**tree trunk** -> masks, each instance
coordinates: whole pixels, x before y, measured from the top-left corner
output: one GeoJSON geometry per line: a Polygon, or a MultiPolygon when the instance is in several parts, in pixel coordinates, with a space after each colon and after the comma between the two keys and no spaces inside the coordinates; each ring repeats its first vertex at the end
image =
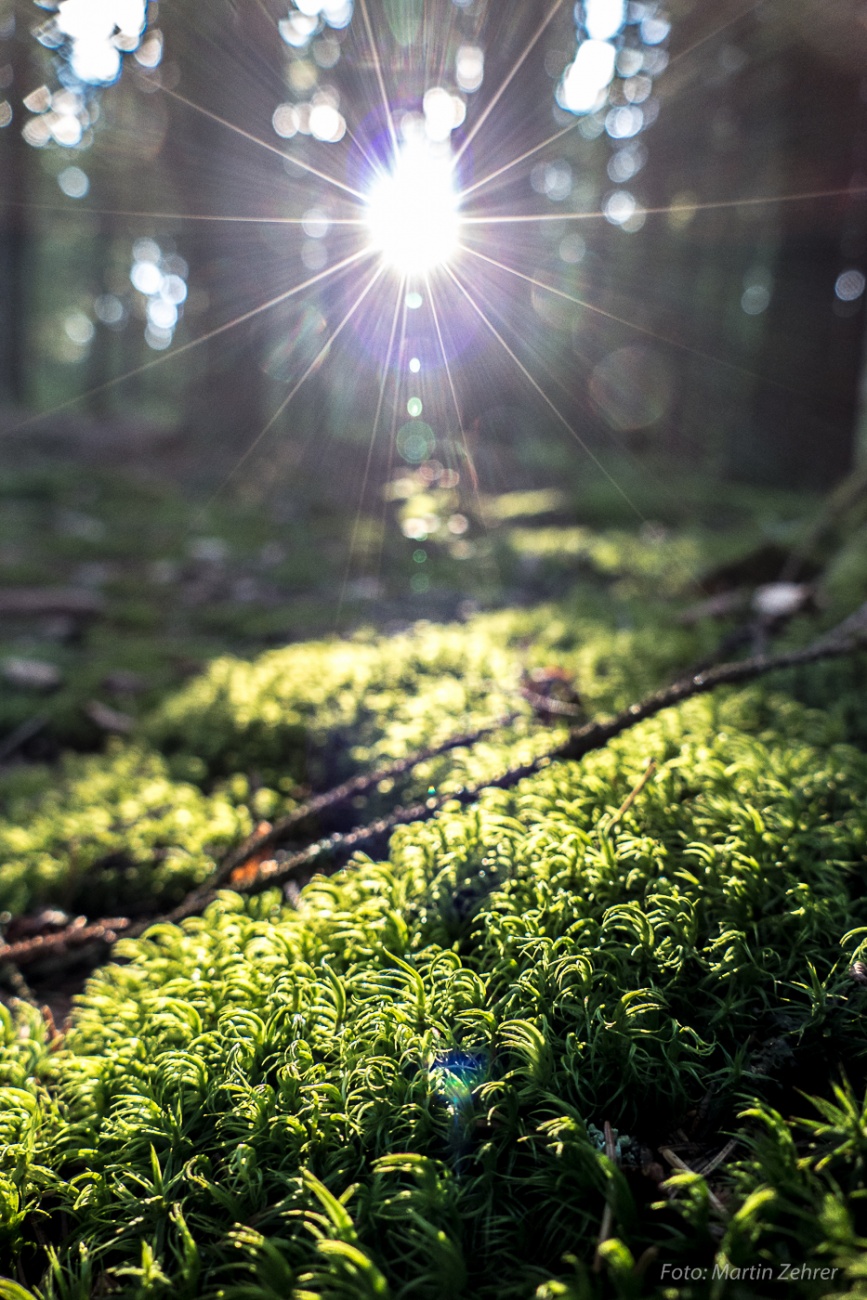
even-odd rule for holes
{"type": "MultiPolygon", "coordinates": [[[[864,326],[864,294],[848,301],[834,291],[839,276],[846,271],[867,272],[867,201],[864,195],[781,205],[773,290],[757,367],[762,377],[756,390],[751,423],[752,449],[744,449],[743,470],[750,477],[790,487],[829,487],[846,475],[853,463],[864,326]]],[[[867,158],[864,138],[867,121],[859,74],[829,63],[817,53],[805,47],[786,60],[785,140],[783,146],[789,193],[843,190],[854,181],[863,187],[867,158]]]]}
{"type": "MultiPolygon", "coordinates": [[[[181,68],[176,90],[188,101],[260,139],[271,139],[270,116],[279,101],[280,83],[275,73],[280,46],[276,26],[262,7],[255,6],[241,15],[232,0],[215,0],[209,9],[207,30],[195,13],[185,21],[183,6],[166,6],[166,67],[163,74],[170,77],[172,66],[181,68]]],[[[182,208],[196,214],[256,216],[264,210],[263,196],[286,179],[279,160],[229,128],[177,100],[170,100],[171,124],[165,145],[169,171],[178,188],[182,208]]],[[[263,376],[260,369],[255,328],[243,323],[221,333],[190,355],[185,424],[195,443],[219,458],[224,450],[230,459],[247,446],[263,423],[263,376]]],[[[258,273],[261,265],[259,232],[255,226],[203,222],[183,226],[183,251],[190,268],[190,297],[206,300],[206,307],[190,319],[190,333],[204,336],[273,295],[272,282],[258,273]]]]}
{"type": "Polygon", "coordinates": [[[28,39],[23,5],[18,5],[18,30],[2,43],[4,55],[11,70],[11,84],[5,92],[13,106],[13,120],[0,133],[0,282],[4,288],[0,298],[0,400],[17,406],[25,404],[28,394],[28,326],[29,282],[32,275],[33,217],[27,206],[31,196],[34,158],[21,133],[26,117],[21,101],[30,88],[26,81],[29,74],[28,39]]]}

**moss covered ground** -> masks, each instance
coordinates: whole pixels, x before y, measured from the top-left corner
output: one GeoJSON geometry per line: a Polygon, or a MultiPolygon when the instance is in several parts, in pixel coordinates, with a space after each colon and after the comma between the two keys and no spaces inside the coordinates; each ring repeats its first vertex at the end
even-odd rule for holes
{"type": "MultiPolygon", "coordinates": [[[[316,874],[302,890],[247,897],[225,889],[204,914],[121,941],[84,987],[61,1037],[18,989],[0,1004],[0,1294],[4,1300],[195,1296],[244,1300],[658,1297],[849,1296],[867,1293],[864,1161],[867,1157],[867,771],[863,660],[854,657],[693,700],[643,723],[580,762],[555,762],[521,783],[395,831],[381,861],[359,856],[336,874],[316,874]]],[[[578,506],[536,492],[484,502],[503,609],[470,610],[459,575],[463,552],[428,547],[439,576],[424,590],[385,548],[379,628],[329,638],[326,605],[273,601],[262,624],[239,614],[194,636],[202,605],[185,602],[182,577],[134,598],[149,610],[150,632],[118,633],[99,670],[141,669],[151,645],[150,682],[130,706],[132,733],[101,744],[84,723],[105,627],[72,642],[10,640],[7,651],[48,656],[67,674],[61,693],[39,705],[21,688],[4,707],[7,731],[41,707],[54,710],[46,733],[64,756],[36,750],[0,773],[0,907],[19,916],[49,905],[92,916],[153,914],[172,906],[260,821],[295,809],[309,793],[478,727],[486,737],[383,782],[346,815],[359,823],[398,803],[480,782],[557,744],[565,724],[539,718],[521,688],[535,668],[573,682],[587,716],[610,715],[714,652],[724,628],[677,619],[696,598],[698,574],[759,540],[794,539],[792,502],[768,505],[763,536],[752,505],[732,496],[713,530],[681,515],[653,527],[601,526],[589,498],[578,506]],[[200,645],[201,671],[179,673],[171,657],[177,645],[200,645]],[[277,645],[293,616],[298,644],[277,645]]],[[[782,642],[801,643],[855,605],[861,574],[853,560],[782,642]]],[[[125,606],[123,580],[154,555],[131,545],[107,587],[109,624],[125,606]]],[[[242,512],[222,518],[230,554],[260,556],[267,530],[244,552],[241,538],[265,525],[242,512]]],[[[106,479],[103,502],[141,491],[140,485],[106,479]]],[[[401,511],[421,487],[402,482],[390,494],[401,511]]]]}

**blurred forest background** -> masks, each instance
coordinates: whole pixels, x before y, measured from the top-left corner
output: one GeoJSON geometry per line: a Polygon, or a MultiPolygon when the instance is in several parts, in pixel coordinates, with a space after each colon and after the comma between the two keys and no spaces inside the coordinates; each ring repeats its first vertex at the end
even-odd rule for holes
{"type": "Polygon", "coordinates": [[[785,546],[817,497],[856,469],[864,440],[864,298],[867,251],[867,24],[856,0],[670,0],[596,0],[548,5],[486,0],[366,0],[0,0],[0,604],[9,732],[33,719],[33,691],[51,690],[68,736],[123,729],[129,712],[223,647],[244,650],[373,621],[382,627],[560,594],[600,559],[599,530],[619,530],[645,552],[674,531],[690,556],[718,562],[743,546],[785,546]],[[397,125],[461,156],[469,253],[431,292],[432,312],[390,288],[357,307],[366,279],[340,269],[358,246],[358,195],[387,135],[383,94],[397,125]],[[388,323],[402,311],[400,341],[391,347],[388,323]]]}

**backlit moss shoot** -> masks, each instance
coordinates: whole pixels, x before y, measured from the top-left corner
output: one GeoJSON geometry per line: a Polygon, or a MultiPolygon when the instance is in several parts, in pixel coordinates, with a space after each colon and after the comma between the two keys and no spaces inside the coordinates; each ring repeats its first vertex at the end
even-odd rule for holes
{"type": "Polygon", "coordinates": [[[47,1054],[39,1020],[21,1008],[0,1043],[10,1129],[1,1183],[7,1247],[46,1296],[293,1296],[556,1297],[667,1295],[652,1268],[637,1281],[632,1265],[650,1245],[690,1261],[805,1260],[832,1246],[841,1268],[859,1268],[863,1082],[867,1034],[863,989],[847,972],[867,946],[864,804],[867,758],[834,740],[826,721],[789,700],[755,688],[726,698],[701,698],[661,715],[578,764],[558,763],[510,792],[489,792],[476,807],[395,832],[388,862],[359,861],[338,877],[313,879],[293,909],[274,894],[244,901],[226,892],[205,915],[118,945],[118,963],[91,977],[62,1050],[47,1054]],[[642,1144],[654,1149],[699,1113],[709,1149],[735,1130],[742,1143],[711,1180],[680,1173],[670,1201],[640,1169],[642,1144]],[[48,1255],[34,1225],[63,1208],[65,1233],[48,1255]],[[592,1268],[605,1203],[614,1223],[599,1273],[592,1268]],[[622,1168],[611,1165],[598,1138],[606,1120],[617,1132],[622,1168]],[[616,814],[653,759],[657,769],[630,807],[616,814]],[[851,1082],[832,1095],[827,1079],[843,1071],[851,1082]],[[794,1087],[828,1098],[819,1113],[794,1087]]]}
{"type": "Polygon", "coordinates": [[[48,904],[93,912],[96,898],[103,909],[153,906],[153,900],[178,898],[213,871],[216,857],[251,827],[251,813],[222,792],[207,796],[191,784],[172,780],[165,759],[141,745],[117,747],[108,757],[68,757],[59,772],[46,767],[13,771],[1,783],[2,811],[0,818],[0,909],[17,914],[48,904]]]}
{"type": "Polygon", "coordinates": [[[694,633],[660,634],[660,613],[638,605],[618,630],[585,597],[578,613],[572,604],[478,616],[459,626],[419,625],[402,636],[300,644],[268,653],[253,661],[224,657],[173,695],[144,722],[144,737],[98,756],[68,758],[59,771],[48,767],[16,769],[0,778],[0,908],[18,914],[46,904],[101,912],[171,905],[210,873],[216,860],[257,821],[287,807],[305,788],[321,788],[517,713],[516,721],[480,744],[425,763],[380,797],[390,803],[489,779],[515,761],[526,761],[552,744],[552,728],[536,718],[521,693],[522,674],[533,665],[554,662],[580,684],[582,697],[591,711],[622,708],[701,648],[694,633]]]}

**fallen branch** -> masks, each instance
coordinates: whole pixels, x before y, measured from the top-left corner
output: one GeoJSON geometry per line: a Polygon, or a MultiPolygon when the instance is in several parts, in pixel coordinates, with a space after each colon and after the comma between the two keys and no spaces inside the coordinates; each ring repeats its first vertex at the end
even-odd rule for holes
{"type": "Polygon", "coordinates": [[[63,615],[81,618],[92,618],[104,613],[105,603],[101,595],[89,588],[37,588],[17,587],[13,588],[0,588],[0,615],[11,617],[37,617],[63,615]]]}
{"type": "MultiPolygon", "coordinates": [[[[857,614],[840,627],[857,630],[844,637],[837,628],[807,648],[774,656],[760,656],[740,662],[721,665],[661,689],[605,722],[591,722],[570,732],[565,742],[486,781],[452,791],[405,808],[396,808],[391,814],[345,833],[336,833],[282,858],[261,863],[249,880],[240,883],[235,892],[254,895],[308,873],[320,858],[348,855],[382,842],[397,826],[427,821],[447,805],[466,806],[476,802],[486,789],[511,789],[520,781],[559,760],[576,760],[603,747],[612,739],[663,710],[724,685],[745,683],[773,672],[845,656],[865,647],[865,631],[857,614]]],[[[100,921],[83,929],[61,931],[54,935],[0,947],[0,961],[23,965],[39,959],[47,953],[62,953],[68,944],[78,946],[93,939],[109,943],[121,935],[137,936],[156,922],[174,923],[201,912],[215,897],[226,866],[224,862],[217,877],[194,891],[172,911],[131,924],[116,918],[100,921]]],[[[373,784],[383,778],[381,772],[357,779],[373,784]]],[[[318,798],[326,800],[344,790],[344,786],[318,798]]],[[[276,827],[266,833],[271,844],[276,827]]],[[[449,748],[457,747],[457,740],[446,743],[449,748]]]]}
{"type": "Polygon", "coordinates": [[[30,740],[46,727],[48,719],[40,715],[26,720],[0,741],[0,764],[6,763],[12,757],[30,740]]]}
{"type": "MultiPolygon", "coordinates": [[[[348,832],[324,838],[285,858],[262,863],[254,877],[238,886],[238,893],[255,894],[296,876],[326,854],[353,852],[365,849],[401,825],[428,820],[449,803],[466,806],[475,802],[486,789],[509,789],[558,759],[576,760],[603,747],[612,739],[641,722],[668,708],[723,685],[747,682],[773,671],[805,665],[849,654],[862,647],[860,641],[835,641],[829,637],[808,648],[775,656],[762,656],[736,663],[721,665],[660,690],[605,722],[591,722],[570,732],[566,741],[528,762],[478,784],[457,789],[406,808],[398,808],[386,817],[348,832]]],[[[174,921],[196,913],[214,896],[211,889],[207,898],[203,894],[187,900],[164,919],[174,921]]]]}
{"type": "Polygon", "coordinates": [[[267,848],[278,843],[296,826],[314,816],[368,793],[384,781],[391,780],[404,775],[423,763],[459,748],[466,748],[514,723],[522,714],[514,712],[493,723],[474,731],[453,736],[439,745],[412,754],[370,773],[362,773],[331,789],[312,798],[266,829],[255,832],[223,859],[208,887],[213,889],[229,880],[233,872],[267,848]]]}
{"type": "MultiPolygon", "coordinates": [[[[117,938],[130,932],[130,921],[126,918],[104,918],[89,924],[82,924],[83,918],[78,918],[75,922],[61,930],[44,935],[39,935],[10,944],[0,946],[0,965],[9,964],[14,967],[31,964],[53,955],[64,955],[75,949],[83,948],[95,943],[113,944],[117,938]]],[[[153,924],[152,920],[145,924],[153,924]]]]}
{"type": "MultiPolygon", "coordinates": [[[[365,849],[398,827],[413,822],[426,822],[451,802],[464,807],[476,801],[488,789],[506,790],[560,759],[577,759],[605,746],[617,736],[661,711],[721,686],[754,680],[782,668],[793,668],[852,653],[861,647],[861,640],[835,640],[831,632],[814,645],[782,655],[763,655],[737,663],[725,663],[661,689],[603,723],[589,723],[570,732],[563,744],[484,782],[463,787],[394,812],[353,831],[332,835],[278,861],[263,862],[252,878],[239,885],[237,893],[260,893],[297,875],[327,854],[352,853],[365,849]]],[[[173,922],[196,914],[214,898],[213,887],[192,894],[164,919],[173,922]]],[[[148,928],[144,922],[135,932],[148,928]]]]}

